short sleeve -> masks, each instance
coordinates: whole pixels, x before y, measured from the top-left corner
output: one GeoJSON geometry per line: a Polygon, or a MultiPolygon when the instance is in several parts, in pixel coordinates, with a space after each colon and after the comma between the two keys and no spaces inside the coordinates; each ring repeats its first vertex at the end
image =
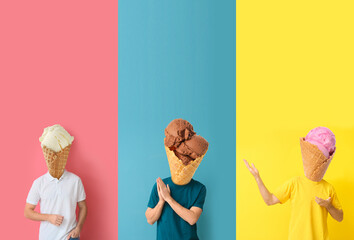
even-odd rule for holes
{"type": "Polygon", "coordinates": [[[195,202],[194,202],[193,206],[198,207],[202,209],[203,209],[204,201],[205,203],[206,193],[206,188],[203,184],[203,186],[200,191],[195,202]]]}
{"type": "Polygon", "coordinates": [[[273,192],[273,196],[274,195],[277,197],[281,204],[285,203],[287,201],[291,198],[291,196],[294,186],[294,179],[290,179],[292,180],[289,180],[279,187],[273,192]]]}
{"type": "Polygon", "coordinates": [[[155,183],[153,187],[151,192],[149,201],[147,206],[150,208],[154,208],[157,204],[159,200],[157,189],[157,184],[155,183]]]}
{"type": "Polygon", "coordinates": [[[332,186],[331,196],[330,196],[332,200],[332,205],[337,209],[341,210],[342,208],[342,207],[339,201],[338,197],[334,188],[332,186]]]}
{"type": "Polygon", "coordinates": [[[77,189],[77,202],[78,202],[82,201],[86,199],[86,195],[83,184],[81,180],[82,179],[79,179],[77,189]]]}
{"type": "Polygon", "coordinates": [[[37,205],[40,199],[39,189],[38,182],[39,181],[34,181],[30,190],[27,197],[26,202],[33,205],[37,205]]]}

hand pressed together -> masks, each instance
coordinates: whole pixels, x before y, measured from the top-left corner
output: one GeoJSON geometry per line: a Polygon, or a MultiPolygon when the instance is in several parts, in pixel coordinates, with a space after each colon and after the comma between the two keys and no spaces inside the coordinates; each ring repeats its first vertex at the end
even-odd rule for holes
{"type": "Polygon", "coordinates": [[[159,182],[158,184],[158,179],[156,180],[157,186],[158,195],[159,199],[159,202],[164,203],[165,201],[163,197],[161,192],[159,182]]]}
{"type": "Polygon", "coordinates": [[[162,180],[163,179],[159,178],[155,181],[157,182],[157,187],[158,193],[160,200],[161,202],[161,200],[166,201],[168,202],[171,198],[170,191],[170,189],[167,183],[167,187],[165,184],[162,180]]]}

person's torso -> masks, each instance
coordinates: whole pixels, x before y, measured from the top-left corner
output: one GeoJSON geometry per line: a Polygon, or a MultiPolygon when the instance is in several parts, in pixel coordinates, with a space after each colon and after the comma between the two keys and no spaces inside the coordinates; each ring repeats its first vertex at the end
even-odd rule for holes
{"type": "MultiPolygon", "coordinates": [[[[157,240],[198,240],[197,231],[197,224],[191,225],[176,214],[172,208],[170,207],[168,203],[165,203],[160,218],[157,223],[157,240]]],[[[171,191],[171,195],[173,199],[185,208],[190,209],[195,203],[201,190],[204,185],[199,182],[192,179],[190,183],[182,186],[176,185],[172,182],[171,178],[162,179],[164,183],[169,185],[171,191]]]]}
{"type": "Polygon", "coordinates": [[[318,182],[314,182],[304,177],[299,177],[295,179],[293,191],[291,193],[291,207],[292,207],[289,231],[289,240],[329,240],[327,222],[328,213],[327,209],[318,205],[314,198],[318,197],[324,199],[328,199],[331,195],[331,185],[324,180],[318,182]]]}
{"type": "Polygon", "coordinates": [[[78,186],[79,178],[75,175],[69,172],[65,171],[65,172],[60,180],[51,178],[52,179],[48,179],[45,175],[38,179],[40,182],[39,186],[40,204],[40,212],[43,214],[57,214],[63,216],[63,221],[60,226],[56,226],[52,224],[47,221],[42,221],[40,227],[39,236],[39,240],[65,240],[68,234],[72,229],[76,227],[76,210],[78,195],[78,186]]]}

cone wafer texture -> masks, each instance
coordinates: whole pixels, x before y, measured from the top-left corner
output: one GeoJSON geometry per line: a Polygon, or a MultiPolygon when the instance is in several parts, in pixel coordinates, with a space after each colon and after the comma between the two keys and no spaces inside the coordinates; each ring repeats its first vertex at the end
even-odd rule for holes
{"type": "Polygon", "coordinates": [[[71,144],[58,152],[56,152],[44,146],[43,147],[42,149],[50,175],[55,178],[60,178],[64,172],[68,157],[71,146],[71,144]]]}
{"type": "Polygon", "coordinates": [[[321,181],[323,177],[326,172],[329,165],[333,157],[333,153],[328,159],[317,146],[308,142],[303,139],[305,138],[300,138],[300,143],[303,162],[303,165],[305,176],[309,179],[316,182],[321,181]]]}
{"type": "Polygon", "coordinates": [[[165,146],[165,148],[170,168],[172,181],[176,184],[179,185],[184,185],[188,183],[189,183],[198,167],[202,160],[205,155],[205,154],[188,163],[187,165],[184,165],[182,161],[175,155],[175,153],[165,146]]]}

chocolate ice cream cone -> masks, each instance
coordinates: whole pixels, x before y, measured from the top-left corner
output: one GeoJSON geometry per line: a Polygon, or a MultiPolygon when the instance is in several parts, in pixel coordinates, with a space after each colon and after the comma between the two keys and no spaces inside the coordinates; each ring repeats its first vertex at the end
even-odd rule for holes
{"type": "Polygon", "coordinates": [[[303,165],[305,176],[309,179],[316,182],[321,181],[333,157],[334,153],[328,158],[326,158],[324,154],[322,152],[317,146],[306,141],[305,140],[304,138],[300,138],[300,143],[303,162],[303,165]]]}
{"type": "Polygon", "coordinates": [[[205,155],[205,154],[188,163],[187,165],[184,165],[182,161],[175,155],[174,151],[172,151],[167,147],[165,145],[165,148],[170,168],[172,180],[175,184],[180,185],[184,185],[189,183],[198,167],[202,160],[205,155]]]}
{"type": "Polygon", "coordinates": [[[67,161],[69,153],[71,146],[71,144],[58,152],[56,152],[44,146],[42,148],[44,156],[49,172],[52,177],[57,178],[59,179],[62,175],[64,171],[67,161]]]}

